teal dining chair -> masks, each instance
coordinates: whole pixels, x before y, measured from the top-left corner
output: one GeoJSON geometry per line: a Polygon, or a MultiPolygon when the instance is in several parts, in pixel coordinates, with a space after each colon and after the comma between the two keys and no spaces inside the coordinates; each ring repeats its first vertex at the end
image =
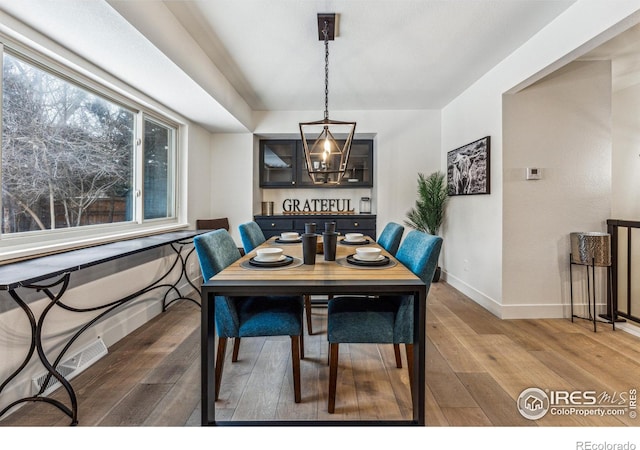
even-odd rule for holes
{"type": "MultiPolygon", "coordinates": [[[[329,366],[330,366],[328,412],[334,414],[335,404],[339,348],[339,343],[405,344],[410,385],[413,385],[413,352],[414,332],[413,295],[403,296],[381,296],[372,298],[360,296],[341,296],[331,299],[328,304],[328,328],[327,335],[330,347],[329,366]]],[[[428,293],[436,267],[443,239],[417,230],[412,230],[401,244],[395,258],[410,270],[424,282],[428,293]]]]}
{"type": "Polygon", "coordinates": [[[255,221],[251,221],[239,225],[239,231],[244,249],[245,253],[247,254],[266,241],[265,235],[259,226],[255,221]]]}
{"type": "MultiPolygon", "coordinates": [[[[393,222],[388,222],[378,238],[377,243],[393,256],[395,256],[399,248],[405,228],[400,224],[393,222]]],[[[400,348],[400,344],[394,344],[394,353],[397,368],[402,368],[402,362],[400,348]]]]}
{"type": "Polygon", "coordinates": [[[381,246],[388,252],[392,255],[395,256],[398,250],[404,231],[404,226],[394,222],[389,222],[385,227],[378,238],[377,243],[381,246]]]}
{"type": "MultiPolygon", "coordinates": [[[[254,220],[250,222],[244,223],[239,226],[239,231],[244,249],[245,254],[250,252],[266,241],[264,234],[259,226],[254,220]]],[[[312,308],[310,295],[305,295],[304,300],[307,322],[307,328],[309,336],[313,334],[312,327],[312,308]]]]}
{"type": "MultiPolygon", "coordinates": [[[[238,297],[215,296],[216,328],[218,336],[218,344],[215,373],[215,399],[218,400],[228,338],[235,338],[232,361],[237,361],[240,339],[248,337],[269,336],[291,336],[291,348],[295,403],[301,402],[300,375],[300,358],[304,357],[302,332],[303,300],[302,296],[256,296],[238,297]]],[[[240,258],[240,253],[233,239],[225,228],[198,235],[193,239],[204,282],[208,280],[240,258]]]]}

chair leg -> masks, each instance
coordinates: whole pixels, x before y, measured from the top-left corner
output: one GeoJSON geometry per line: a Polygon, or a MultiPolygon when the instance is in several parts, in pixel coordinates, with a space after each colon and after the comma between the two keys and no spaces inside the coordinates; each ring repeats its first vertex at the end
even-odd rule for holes
{"type": "Polygon", "coordinates": [[[303,330],[302,333],[299,337],[299,342],[300,340],[299,347],[299,351],[300,359],[304,359],[305,358],[304,347],[304,339],[303,330]]]}
{"type": "Polygon", "coordinates": [[[227,342],[227,338],[220,337],[218,340],[218,345],[216,361],[215,374],[215,401],[217,401],[219,396],[221,381],[226,350],[227,342]]]}
{"type": "Polygon", "coordinates": [[[409,379],[411,391],[413,394],[413,371],[414,365],[413,363],[414,359],[413,344],[405,344],[405,348],[407,360],[407,365],[409,373],[409,379]]]}
{"type": "Polygon", "coordinates": [[[398,344],[393,344],[396,363],[396,367],[398,368],[402,368],[402,363],[401,356],[400,345],[398,344]]]}
{"type": "Polygon", "coordinates": [[[312,315],[311,300],[311,296],[309,295],[304,295],[304,300],[306,317],[307,329],[308,334],[311,335],[313,334],[312,327],[312,315]]]}
{"type": "Polygon", "coordinates": [[[337,375],[338,364],[339,348],[339,343],[330,343],[330,355],[329,372],[330,370],[329,379],[328,406],[328,412],[333,414],[335,410],[335,399],[336,395],[337,375]]]}
{"type": "Polygon", "coordinates": [[[234,343],[232,355],[232,362],[237,362],[239,353],[239,350],[241,339],[240,337],[236,337],[235,339],[234,337],[234,343]]]}
{"type": "Polygon", "coordinates": [[[300,342],[300,336],[291,336],[291,343],[292,361],[293,371],[294,393],[295,403],[300,403],[301,401],[300,371],[300,350],[299,346],[300,342]]]}

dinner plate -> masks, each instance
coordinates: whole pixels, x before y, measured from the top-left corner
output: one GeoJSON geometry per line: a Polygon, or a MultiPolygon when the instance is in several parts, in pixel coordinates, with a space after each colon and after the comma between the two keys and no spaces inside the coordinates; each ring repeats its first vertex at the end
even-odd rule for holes
{"type": "Polygon", "coordinates": [[[298,243],[302,242],[302,239],[300,238],[289,240],[278,238],[276,238],[275,241],[276,243],[287,244],[294,243],[298,243]]]}
{"type": "Polygon", "coordinates": [[[361,260],[356,258],[356,255],[347,255],[346,261],[351,264],[363,266],[381,266],[389,264],[390,260],[388,256],[380,255],[381,257],[376,260],[372,261],[367,261],[361,260]]]}
{"type": "Polygon", "coordinates": [[[344,238],[340,240],[341,243],[347,245],[361,245],[370,243],[370,240],[365,238],[357,241],[349,241],[345,238],[344,238]]]}
{"type": "Polygon", "coordinates": [[[277,260],[265,259],[261,257],[258,255],[252,258],[257,262],[261,263],[274,262],[279,262],[283,261],[286,257],[287,256],[283,254],[279,256],[279,257],[277,260]]]}
{"type": "Polygon", "coordinates": [[[293,263],[293,257],[286,255],[282,255],[280,259],[275,261],[265,261],[261,260],[257,257],[253,257],[249,259],[249,264],[260,267],[279,267],[287,265],[293,263]]]}

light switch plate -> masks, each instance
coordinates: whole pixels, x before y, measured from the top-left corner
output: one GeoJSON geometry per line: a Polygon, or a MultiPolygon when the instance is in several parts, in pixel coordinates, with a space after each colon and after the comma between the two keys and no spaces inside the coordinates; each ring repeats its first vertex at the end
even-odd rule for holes
{"type": "Polygon", "coordinates": [[[537,180],[541,179],[541,169],[539,168],[527,168],[526,171],[526,179],[529,180],[537,180]]]}

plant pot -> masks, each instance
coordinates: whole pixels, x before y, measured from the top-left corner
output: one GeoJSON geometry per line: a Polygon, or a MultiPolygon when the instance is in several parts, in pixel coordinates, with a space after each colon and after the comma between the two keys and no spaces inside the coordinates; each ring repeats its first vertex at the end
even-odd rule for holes
{"type": "Polygon", "coordinates": [[[437,266],[433,277],[432,282],[438,282],[440,278],[441,274],[441,267],[439,266],[437,266]]]}

